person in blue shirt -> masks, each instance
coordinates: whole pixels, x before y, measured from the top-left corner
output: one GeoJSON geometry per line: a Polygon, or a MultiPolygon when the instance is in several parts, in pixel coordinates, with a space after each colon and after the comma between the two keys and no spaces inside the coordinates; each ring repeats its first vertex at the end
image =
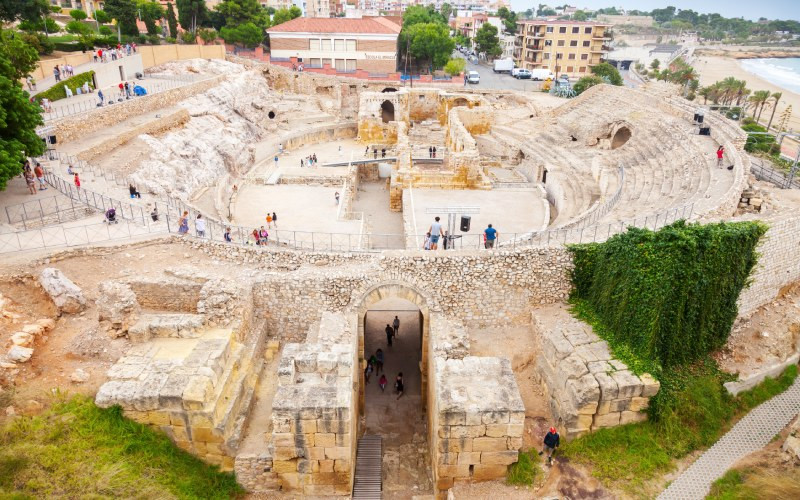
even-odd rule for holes
{"type": "Polygon", "coordinates": [[[498,232],[492,227],[492,224],[489,224],[487,228],[484,232],[485,244],[485,249],[489,249],[493,248],[496,240],[498,236],[498,232]]]}

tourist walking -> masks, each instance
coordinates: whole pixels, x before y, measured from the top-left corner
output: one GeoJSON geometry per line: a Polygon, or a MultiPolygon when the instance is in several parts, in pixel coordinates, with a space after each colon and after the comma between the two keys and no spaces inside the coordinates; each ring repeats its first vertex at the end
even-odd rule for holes
{"type": "Polygon", "coordinates": [[[98,106],[103,106],[104,102],[104,95],[102,91],[103,90],[98,90],[98,95],[99,102],[98,106]]]}
{"type": "Polygon", "coordinates": [[[391,347],[392,345],[393,338],[394,334],[394,331],[392,327],[388,324],[387,323],[385,330],[385,334],[386,332],[388,346],[391,347]]]}
{"type": "Polygon", "coordinates": [[[383,148],[381,150],[381,158],[385,158],[386,156],[386,150],[387,149],[383,148]]]}
{"type": "Polygon", "coordinates": [[[81,184],[78,173],[75,173],[74,176],[74,183],[77,189],[80,190],[81,184]]]}
{"type": "Polygon", "coordinates": [[[551,465],[552,461],[552,457],[560,443],[560,437],[555,427],[551,427],[548,432],[545,436],[543,442],[543,449],[539,453],[540,456],[547,451],[547,465],[551,465]]]}
{"type": "Polygon", "coordinates": [[[276,212],[272,212],[272,221],[274,228],[278,229],[277,228],[277,217],[276,212]]]}
{"type": "Polygon", "coordinates": [[[61,74],[58,65],[56,65],[53,69],[54,79],[55,77],[55,82],[60,82],[61,80],[61,74]]]}
{"type": "Polygon", "coordinates": [[[372,365],[373,370],[377,373],[377,358],[375,354],[374,354],[369,358],[368,362],[371,367],[372,365]]]}
{"type": "Polygon", "coordinates": [[[259,231],[257,228],[253,230],[251,234],[253,235],[254,241],[256,245],[260,245],[260,242],[259,231]]]}
{"type": "Polygon", "coordinates": [[[159,220],[159,216],[157,206],[154,206],[153,210],[152,210],[150,215],[153,222],[157,222],[159,220]]]}
{"type": "Polygon", "coordinates": [[[338,191],[336,192],[335,193],[335,201],[337,206],[339,205],[340,197],[340,195],[338,191]]]}
{"type": "Polygon", "coordinates": [[[179,226],[178,230],[179,234],[183,235],[187,234],[189,229],[188,222],[188,211],[184,211],[182,216],[179,221],[179,226]]]}
{"type": "Polygon", "coordinates": [[[394,333],[394,336],[398,336],[399,332],[400,322],[399,317],[396,315],[394,319],[392,324],[394,333]]]}
{"type": "Polygon", "coordinates": [[[272,215],[268,212],[267,217],[266,215],[267,227],[271,228],[272,226],[272,215]]]}
{"type": "Polygon", "coordinates": [[[279,158],[277,154],[274,157],[274,161],[276,168],[278,165],[279,158]]]}
{"type": "Polygon", "coordinates": [[[429,146],[428,153],[429,151],[429,158],[433,158],[433,150],[432,146],[429,146]]]}
{"type": "Polygon", "coordinates": [[[434,158],[435,160],[436,156],[437,150],[435,146],[433,146],[432,151],[432,158],[434,158]]]}
{"type": "Polygon", "coordinates": [[[300,161],[300,165],[302,169],[305,166],[304,161],[301,157],[300,161]]]}
{"type": "Polygon", "coordinates": [[[498,235],[497,231],[493,227],[490,223],[487,228],[484,232],[484,244],[486,249],[490,249],[493,248],[498,235]]]}
{"type": "Polygon", "coordinates": [[[264,226],[261,226],[261,228],[259,232],[259,244],[262,245],[267,245],[268,241],[268,233],[264,226]]]}
{"type": "Polygon", "coordinates": [[[364,370],[365,384],[369,384],[370,376],[373,370],[373,368],[372,364],[368,362],[364,370]]]}
{"type": "Polygon", "coordinates": [[[205,219],[202,219],[202,215],[198,214],[196,218],[195,224],[196,234],[199,237],[204,238],[206,229],[206,223],[205,219]]]}
{"type": "Polygon", "coordinates": [[[431,243],[430,248],[432,250],[437,250],[439,238],[444,235],[444,233],[440,221],[440,217],[437,216],[432,224],[429,229],[430,239],[431,243]]]}
{"type": "Polygon", "coordinates": [[[383,372],[384,359],[384,355],[382,349],[378,348],[375,354],[376,362],[376,373],[379,373],[383,372]]]}
{"type": "Polygon", "coordinates": [[[722,166],[724,154],[724,148],[721,144],[716,151],[717,159],[717,166],[721,168],[722,166]]]}
{"type": "Polygon", "coordinates": [[[35,195],[37,190],[35,183],[34,176],[29,170],[25,170],[24,175],[28,189],[31,195],[35,195]]]}
{"type": "Polygon", "coordinates": [[[43,169],[39,162],[37,162],[34,171],[35,176],[39,186],[39,191],[47,189],[44,177],[43,169]]]}
{"type": "Polygon", "coordinates": [[[379,381],[379,385],[382,392],[385,392],[385,388],[388,382],[386,377],[383,373],[380,377],[379,381]]]}
{"type": "Polygon", "coordinates": [[[228,227],[227,226],[224,235],[224,241],[228,243],[231,243],[232,241],[231,233],[231,229],[228,227]]]}
{"type": "Polygon", "coordinates": [[[425,238],[423,244],[423,250],[430,250],[431,244],[431,235],[429,231],[427,234],[426,232],[425,238]]]}
{"type": "Polygon", "coordinates": [[[402,397],[404,390],[403,375],[401,371],[397,376],[395,382],[395,389],[398,395],[397,400],[399,400],[401,396],[402,397]]]}

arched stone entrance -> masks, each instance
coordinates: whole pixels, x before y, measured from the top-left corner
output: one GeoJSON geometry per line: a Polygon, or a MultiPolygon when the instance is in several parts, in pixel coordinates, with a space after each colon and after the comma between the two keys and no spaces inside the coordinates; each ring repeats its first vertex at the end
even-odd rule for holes
{"type": "Polygon", "coordinates": [[[616,149],[622,146],[631,138],[632,134],[630,129],[626,126],[621,126],[613,135],[611,141],[611,149],[616,149]]]}
{"type": "Polygon", "coordinates": [[[381,118],[383,123],[388,123],[395,120],[395,108],[393,103],[389,100],[385,100],[381,105],[381,118]]]}
{"type": "Polygon", "coordinates": [[[416,287],[406,283],[393,281],[376,284],[372,286],[365,291],[357,303],[358,327],[358,343],[360,368],[359,401],[359,414],[363,416],[365,408],[365,384],[363,370],[365,366],[365,323],[367,312],[376,304],[382,300],[389,298],[398,298],[406,300],[419,308],[421,319],[421,346],[420,377],[423,411],[425,407],[428,382],[428,341],[430,329],[430,323],[431,299],[424,294],[416,287]]]}

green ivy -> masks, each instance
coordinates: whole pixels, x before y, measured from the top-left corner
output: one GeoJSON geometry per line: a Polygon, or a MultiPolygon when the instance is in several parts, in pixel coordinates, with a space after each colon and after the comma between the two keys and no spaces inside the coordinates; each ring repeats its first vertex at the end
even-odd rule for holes
{"type": "Polygon", "coordinates": [[[41,98],[46,98],[51,101],[55,101],[61,99],[66,98],[66,92],[64,86],[68,86],[73,92],[74,95],[78,95],[76,89],[83,86],[84,82],[88,82],[91,89],[95,88],[93,82],[94,71],[90,71],[79,74],[55,84],[54,86],[47,90],[39,93],[34,97],[37,102],[41,102],[41,98]]]}
{"type": "Polygon", "coordinates": [[[666,368],[690,363],[723,346],[737,315],[737,300],[757,259],[756,246],[768,227],[758,222],[743,222],[700,225],[679,221],[656,232],[645,229],[633,228],[604,242],[568,246],[574,257],[572,300],[587,309],[604,328],[604,337],[612,344],[627,346],[633,355],[655,362],[666,368]]]}

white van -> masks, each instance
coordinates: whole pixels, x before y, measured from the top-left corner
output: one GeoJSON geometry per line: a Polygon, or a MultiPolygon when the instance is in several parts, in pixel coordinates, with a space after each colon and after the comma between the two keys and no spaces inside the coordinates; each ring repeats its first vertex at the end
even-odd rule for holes
{"type": "Polygon", "coordinates": [[[532,69],[531,72],[531,80],[537,80],[541,81],[549,79],[554,80],[555,76],[550,70],[546,69],[532,69]]]}
{"type": "Polygon", "coordinates": [[[480,75],[478,72],[474,71],[469,71],[467,75],[467,79],[468,83],[473,84],[478,84],[480,81],[480,75]]]}

